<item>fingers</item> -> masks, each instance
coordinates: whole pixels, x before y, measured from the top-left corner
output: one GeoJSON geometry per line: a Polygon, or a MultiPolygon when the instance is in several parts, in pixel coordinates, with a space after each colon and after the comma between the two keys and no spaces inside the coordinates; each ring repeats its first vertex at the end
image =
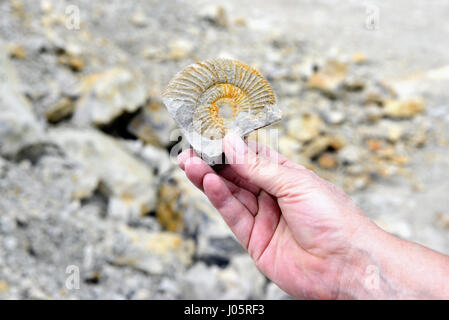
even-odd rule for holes
{"type": "Polygon", "coordinates": [[[257,215],[254,220],[254,225],[248,247],[248,251],[252,258],[257,262],[273,237],[280,219],[281,214],[276,201],[267,193],[262,190],[258,198],[258,206],[259,210],[257,215]]]}
{"type": "Polygon", "coordinates": [[[256,196],[251,192],[245,189],[239,187],[233,183],[225,179],[223,179],[223,180],[228,188],[234,196],[235,197],[247,208],[250,213],[254,216],[257,214],[258,210],[258,205],[256,196]]]}
{"type": "Polygon", "coordinates": [[[179,164],[193,184],[205,193],[209,200],[220,213],[225,221],[242,244],[247,248],[254,220],[253,216],[257,214],[258,210],[257,200],[254,194],[217,175],[210,166],[188,150],[180,154],[178,157],[179,164]]]}
{"type": "Polygon", "coordinates": [[[248,210],[240,201],[235,198],[221,177],[214,173],[207,173],[203,180],[204,191],[209,200],[220,213],[227,224],[245,248],[248,248],[248,245],[252,229],[254,222],[254,218],[248,210]]]}
{"type": "Polygon", "coordinates": [[[246,145],[244,141],[236,134],[230,133],[224,137],[223,148],[227,159],[234,171],[244,179],[253,184],[265,190],[272,195],[279,197],[284,197],[285,187],[291,184],[297,184],[301,171],[307,171],[304,169],[299,169],[281,165],[279,162],[273,162],[268,159],[258,155],[246,145]]]}
{"type": "Polygon", "coordinates": [[[186,174],[189,179],[195,186],[201,190],[203,190],[203,180],[206,174],[210,173],[214,173],[213,169],[208,165],[201,159],[195,156],[187,159],[184,163],[184,169],[186,174]]]}
{"type": "Polygon", "coordinates": [[[195,154],[195,152],[191,149],[187,149],[180,153],[177,158],[178,162],[178,164],[182,170],[185,170],[185,164],[186,160],[194,156],[195,154]]]}
{"type": "Polygon", "coordinates": [[[259,156],[261,156],[273,162],[278,163],[281,165],[294,168],[304,169],[304,167],[292,161],[286,157],[272,149],[260,142],[252,140],[251,140],[249,141],[248,142],[248,147],[252,150],[259,156]]]}
{"type": "Polygon", "coordinates": [[[248,182],[248,181],[244,179],[233,170],[231,166],[227,165],[225,167],[218,172],[218,174],[227,180],[230,181],[236,185],[247,190],[251,192],[255,195],[258,195],[261,189],[257,186],[248,182]]]}
{"type": "MultiPolygon", "coordinates": [[[[186,159],[179,165],[184,169],[187,176],[192,183],[198,188],[204,192],[204,178],[207,174],[211,173],[215,173],[212,168],[199,158],[195,156],[193,156],[190,158],[182,157],[184,158],[180,160],[186,159]]],[[[230,181],[223,179],[225,183],[227,188],[229,189],[233,196],[237,198],[248,210],[252,215],[256,214],[258,209],[257,200],[256,196],[249,191],[238,186],[230,181]]]]}

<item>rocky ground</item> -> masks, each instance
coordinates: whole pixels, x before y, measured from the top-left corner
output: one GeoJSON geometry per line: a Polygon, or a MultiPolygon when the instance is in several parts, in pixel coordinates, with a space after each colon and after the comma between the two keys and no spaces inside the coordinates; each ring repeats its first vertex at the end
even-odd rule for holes
{"type": "Polygon", "coordinates": [[[281,152],[345,189],[377,224],[395,234],[449,254],[449,210],[448,109],[449,58],[442,42],[449,29],[442,3],[433,0],[424,8],[415,1],[372,4],[369,10],[353,1],[337,7],[333,1],[281,1],[262,3],[256,9],[250,1],[231,1],[222,6],[215,1],[31,1],[9,0],[0,3],[0,298],[57,298],[177,299],[182,298],[280,299],[289,297],[261,275],[206,199],[185,178],[171,155],[179,145],[176,126],[161,103],[159,95],[170,78],[184,66],[198,60],[220,57],[231,57],[257,67],[273,86],[283,112],[283,121],[269,129],[261,130],[251,136],[278,148],[281,152]],[[372,7],[379,9],[378,28],[372,29],[372,7]],[[279,139],[272,139],[273,127],[279,134],[279,139]],[[414,19],[400,19],[399,13],[414,19]]]}

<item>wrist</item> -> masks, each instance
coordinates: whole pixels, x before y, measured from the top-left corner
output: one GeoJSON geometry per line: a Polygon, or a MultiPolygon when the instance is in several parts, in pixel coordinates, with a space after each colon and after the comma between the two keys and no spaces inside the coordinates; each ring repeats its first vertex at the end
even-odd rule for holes
{"type": "Polygon", "coordinates": [[[449,257],[415,243],[400,239],[384,231],[370,221],[367,225],[361,230],[353,240],[354,245],[350,251],[348,262],[342,273],[340,288],[340,298],[371,299],[448,299],[449,291],[447,284],[449,277],[449,257]]]}
{"type": "Polygon", "coordinates": [[[394,237],[381,229],[367,218],[364,224],[359,228],[352,239],[352,244],[343,270],[342,270],[340,282],[340,294],[338,298],[369,299],[394,299],[396,295],[393,287],[385,275],[386,262],[390,260],[391,246],[395,239],[394,237]]]}

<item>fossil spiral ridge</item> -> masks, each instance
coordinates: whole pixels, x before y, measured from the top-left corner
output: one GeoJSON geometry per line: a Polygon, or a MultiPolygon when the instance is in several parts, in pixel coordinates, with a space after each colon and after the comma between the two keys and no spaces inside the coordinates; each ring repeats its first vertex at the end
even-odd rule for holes
{"type": "Polygon", "coordinates": [[[239,61],[228,59],[214,59],[195,63],[188,66],[177,74],[169,83],[163,94],[163,98],[165,105],[185,134],[189,133],[186,137],[190,140],[195,138],[201,140],[202,145],[214,142],[219,142],[229,130],[235,130],[243,136],[254,130],[267,125],[280,119],[280,112],[276,105],[276,98],[268,81],[255,69],[239,61]]]}

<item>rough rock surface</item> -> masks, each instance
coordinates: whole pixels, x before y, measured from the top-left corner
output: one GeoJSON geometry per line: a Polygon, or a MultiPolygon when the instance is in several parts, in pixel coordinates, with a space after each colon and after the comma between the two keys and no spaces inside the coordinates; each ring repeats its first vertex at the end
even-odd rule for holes
{"type": "Polygon", "coordinates": [[[44,134],[43,127],[38,121],[32,111],[32,107],[22,93],[18,77],[16,72],[8,56],[8,52],[5,47],[0,38],[0,131],[0,154],[13,154],[25,146],[35,143],[42,140],[44,134]]]}
{"type": "Polygon", "coordinates": [[[116,117],[125,112],[131,112],[136,111],[141,104],[145,101],[146,95],[146,90],[143,84],[141,74],[118,67],[114,67],[104,72],[90,75],[84,79],[81,85],[81,89],[82,95],[77,104],[74,117],[74,122],[81,125],[90,124],[100,125],[109,123],[116,117]]]}
{"type": "Polygon", "coordinates": [[[147,167],[143,162],[133,157],[116,141],[110,137],[91,129],[56,128],[49,131],[50,139],[62,149],[68,157],[75,160],[91,175],[99,180],[101,191],[109,198],[108,213],[111,217],[126,219],[143,215],[154,209],[156,205],[156,192],[157,180],[151,168],[147,167]]]}
{"type": "Polygon", "coordinates": [[[0,299],[28,298],[61,299],[184,299],[188,298],[285,299],[290,297],[261,275],[206,197],[189,182],[176,164],[176,153],[188,144],[160,103],[161,91],[176,72],[195,61],[219,57],[237,59],[257,68],[267,78],[276,93],[284,117],[280,123],[253,133],[249,136],[271,146],[349,192],[369,217],[389,232],[449,254],[449,162],[447,157],[449,146],[449,62],[445,40],[449,37],[445,12],[438,1],[371,1],[382,10],[379,30],[364,29],[365,5],[355,1],[336,7],[333,1],[278,0],[257,3],[248,0],[230,1],[224,5],[214,1],[62,1],[0,0],[0,225],[0,299]],[[75,13],[79,9],[79,26],[75,13]]]}

